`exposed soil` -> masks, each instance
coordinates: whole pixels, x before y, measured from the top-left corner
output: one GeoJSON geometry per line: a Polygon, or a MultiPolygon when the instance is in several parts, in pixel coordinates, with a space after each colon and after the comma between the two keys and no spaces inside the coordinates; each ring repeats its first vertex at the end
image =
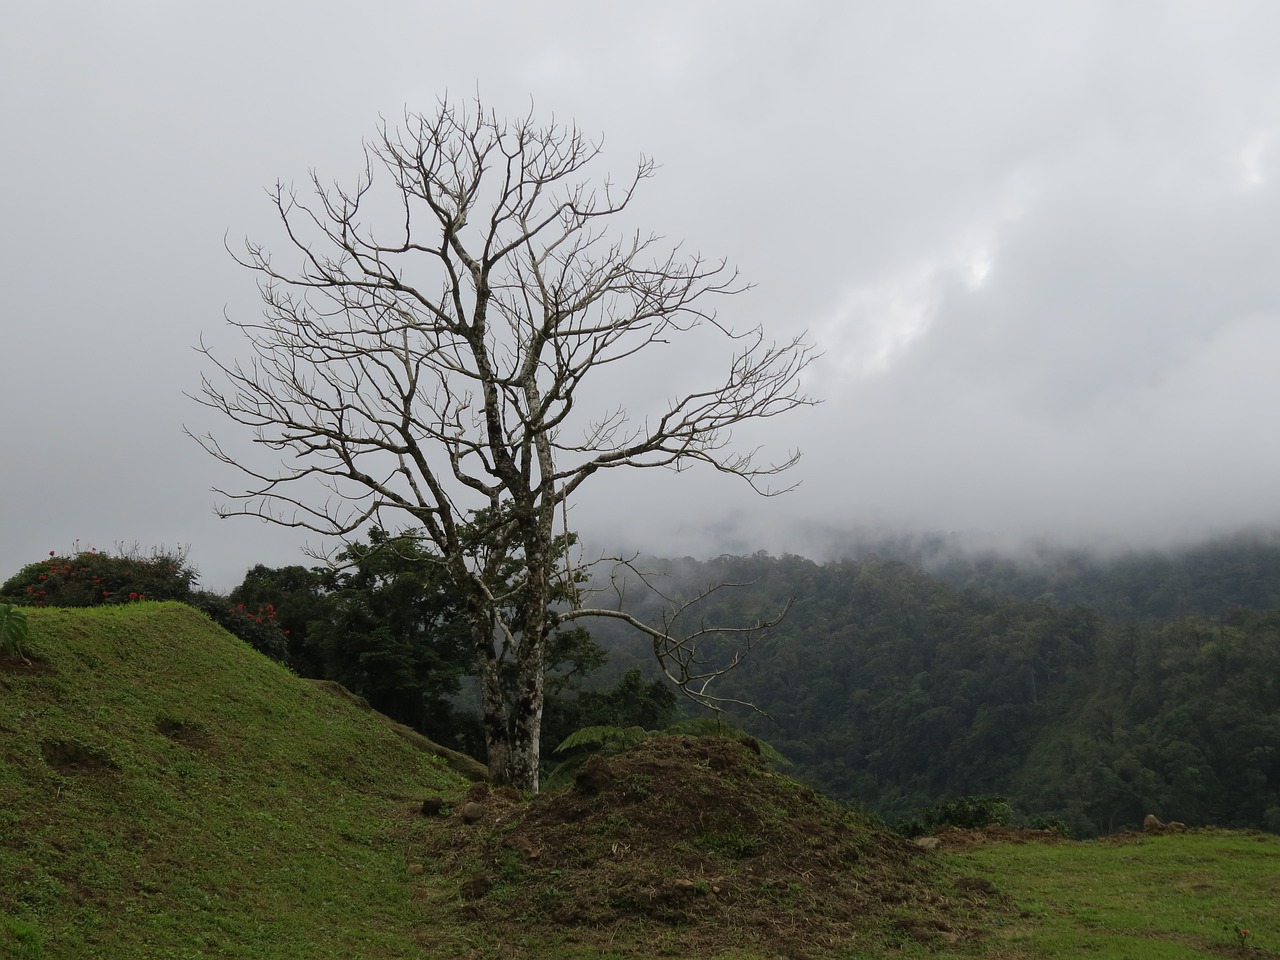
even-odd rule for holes
{"type": "Polygon", "coordinates": [[[932,835],[939,840],[939,849],[954,850],[992,843],[1010,843],[1014,844],[1035,843],[1059,843],[1067,839],[1062,833],[1051,829],[1023,829],[996,825],[972,829],[943,827],[932,835]]]}
{"type": "Polygon", "coordinates": [[[160,717],[156,723],[157,731],[174,742],[195,750],[220,753],[215,748],[215,744],[208,731],[198,724],[193,724],[167,717],[160,717]]]}
{"type": "Polygon", "coordinates": [[[6,653],[0,655],[0,674],[7,674],[17,676],[44,675],[54,672],[52,666],[45,661],[32,654],[6,653]]]}
{"type": "Polygon", "coordinates": [[[644,924],[658,929],[671,951],[701,957],[738,945],[776,956],[807,957],[861,944],[914,941],[942,945],[975,940],[986,921],[1011,909],[992,885],[956,875],[920,847],[839,806],[809,788],[774,773],[752,742],[713,737],[652,738],[624,753],[590,761],[571,790],[524,799],[515,792],[479,784],[446,816],[421,821],[409,848],[410,863],[433,863],[456,881],[458,916],[500,936],[523,937],[535,923],[588,933],[644,924]]]}
{"type": "Polygon", "coordinates": [[[45,739],[40,744],[41,753],[46,763],[51,767],[63,773],[86,774],[101,774],[114,772],[119,769],[116,763],[104,750],[75,741],[68,741],[56,739],[45,739]]]}

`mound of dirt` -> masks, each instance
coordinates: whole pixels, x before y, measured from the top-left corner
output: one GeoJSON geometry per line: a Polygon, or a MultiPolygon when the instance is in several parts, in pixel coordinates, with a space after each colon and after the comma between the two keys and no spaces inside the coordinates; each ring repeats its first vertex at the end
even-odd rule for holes
{"type": "Polygon", "coordinates": [[[1000,825],[978,828],[963,828],[947,827],[939,830],[933,835],[939,842],[939,849],[961,849],[993,843],[1011,843],[1015,844],[1036,843],[1063,843],[1067,838],[1057,830],[1017,828],[1000,825]]]}
{"type": "Polygon", "coordinates": [[[652,738],[621,754],[591,760],[570,790],[523,799],[514,791],[477,786],[452,815],[418,831],[410,857],[433,863],[457,881],[456,909],[463,918],[519,936],[537,923],[587,931],[639,924],[660,925],[683,953],[699,956],[740,945],[778,956],[802,957],[852,945],[916,940],[952,943],[976,938],[982,918],[1006,907],[993,887],[968,883],[911,842],[839,806],[809,788],[774,772],[752,743],[712,737],[652,738]]]}

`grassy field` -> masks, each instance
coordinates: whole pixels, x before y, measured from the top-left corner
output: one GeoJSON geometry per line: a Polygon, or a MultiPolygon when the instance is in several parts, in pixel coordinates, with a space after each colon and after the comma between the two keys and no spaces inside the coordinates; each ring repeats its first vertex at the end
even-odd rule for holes
{"type": "Polygon", "coordinates": [[[95,610],[32,610],[28,658],[0,658],[0,958],[444,958],[837,957],[1156,958],[1280,956],[1280,837],[1215,831],[1104,842],[1023,842],[1019,835],[951,837],[929,855],[768,769],[740,743],[655,742],[618,761],[590,792],[533,798],[476,788],[353,702],[296,678],[181,604],[141,604],[95,610]],[[425,798],[438,797],[447,816],[425,818],[418,812],[425,798]],[[469,794],[479,819],[463,827],[469,794]]]}
{"type": "Polygon", "coordinates": [[[990,881],[1025,913],[998,931],[989,943],[987,956],[1053,958],[1093,956],[1125,960],[1175,960],[1211,956],[1267,958],[1280,956],[1280,837],[1262,833],[1207,830],[1160,836],[1135,835],[1094,842],[980,844],[945,856],[963,870],[990,881]]]}

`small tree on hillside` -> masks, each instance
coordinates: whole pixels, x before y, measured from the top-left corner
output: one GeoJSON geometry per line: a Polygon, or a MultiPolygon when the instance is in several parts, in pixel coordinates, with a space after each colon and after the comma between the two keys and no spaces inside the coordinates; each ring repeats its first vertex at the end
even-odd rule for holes
{"type": "Polygon", "coordinates": [[[231,591],[227,599],[233,609],[241,606],[250,611],[275,610],[277,624],[285,636],[288,665],[302,677],[324,678],[323,655],[309,634],[310,623],[326,619],[329,612],[328,586],[332,578],[332,571],[323,567],[309,568],[298,565],[274,568],[259,563],[247,571],[241,583],[231,591]]]}
{"type": "MultiPolygon", "coordinates": [[[[212,455],[249,475],[248,490],[220,493],[233,499],[221,515],[243,514],[344,538],[369,523],[422,529],[464,600],[482,689],[490,770],[493,778],[536,790],[547,639],[560,623],[599,613],[630,619],[620,610],[589,610],[580,599],[581,566],[565,548],[565,504],[592,475],[620,468],[708,466],[745,480],[766,496],[770,479],[795,464],[798,452],[772,464],[730,446],[733,428],[811,403],[798,382],[813,353],[802,337],[771,343],[760,328],[738,333],[716,320],[711,301],[744,289],[726,265],[664,248],[653,235],[609,236],[605,220],[624,211],[655,165],[643,157],[629,180],[592,187],[583,174],[601,150],[572,126],[501,121],[478,103],[465,109],[444,102],[432,116],[408,115],[401,129],[384,128],[366,148],[365,174],[350,188],[326,185],[313,173],[308,197],[278,183],[272,197],[296,262],[281,266],[264,247],[251,241],[237,260],[259,275],[265,315],[252,321],[229,320],[247,339],[252,358],[243,363],[216,360],[219,382],[205,378],[199,400],[254,432],[256,441],[283,455],[276,470],[247,464],[208,435],[198,439],[212,455]],[[585,410],[618,366],[646,349],[696,331],[726,338],[727,367],[717,380],[672,395],[662,412],[635,420],[617,406],[585,410]],[[513,652],[516,694],[509,709],[500,662],[502,651],[513,652]],[[387,194],[375,192],[375,171],[390,183],[387,194]]],[[[668,673],[688,694],[714,704],[697,642],[633,620],[650,638],[668,673]]]]}
{"type": "Polygon", "coordinates": [[[311,623],[312,639],[323,658],[323,676],[337,681],[368,701],[375,709],[442,742],[449,742],[452,732],[452,700],[471,661],[466,620],[436,559],[412,536],[392,537],[375,527],[367,544],[353,543],[339,556],[344,568],[332,575],[325,617],[311,623]]]}

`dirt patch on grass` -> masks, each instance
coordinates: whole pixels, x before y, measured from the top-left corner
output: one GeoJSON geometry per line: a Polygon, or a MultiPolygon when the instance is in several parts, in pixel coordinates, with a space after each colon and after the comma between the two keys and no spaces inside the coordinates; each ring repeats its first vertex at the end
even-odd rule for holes
{"type": "Polygon", "coordinates": [[[47,675],[54,672],[53,666],[46,661],[33,654],[6,653],[0,655],[0,673],[15,676],[47,675]]]}
{"type": "Polygon", "coordinates": [[[481,924],[491,933],[522,937],[536,924],[585,934],[641,925],[661,928],[663,942],[688,955],[705,955],[737,946],[785,957],[816,956],[862,944],[915,941],[948,946],[978,938],[985,918],[1009,909],[994,888],[968,883],[909,841],[773,771],[752,744],[721,738],[653,738],[622,754],[593,760],[583,770],[574,789],[530,798],[478,784],[448,818],[422,822],[410,847],[410,859],[433,864],[457,885],[455,908],[461,921],[481,924]]]}
{"type": "Polygon", "coordinates": [[[216,752],[214,740],[202,725],[168,717],[160,717],[156,722],[156,731],[170,740],[188,748],[205,752],[216,752]]]}
{"type": "Polygon", "coordinates": [[[46,763],[51,767],[63,773],[84,774],[103,774],[115,772],[120,768],[105,750],[73,740],[47,739],[40,743],[41,753],[46,763]]]}
{"type": "Polygon", "coordinates": [[[950,828],[939,829],[933,836],[939,841],[938,849],[955,850],[993,843],[1060,843],[1068,839],[1060,831],[1049,829],[1024,829],[996,825],[976,829],[950,828]]]}

